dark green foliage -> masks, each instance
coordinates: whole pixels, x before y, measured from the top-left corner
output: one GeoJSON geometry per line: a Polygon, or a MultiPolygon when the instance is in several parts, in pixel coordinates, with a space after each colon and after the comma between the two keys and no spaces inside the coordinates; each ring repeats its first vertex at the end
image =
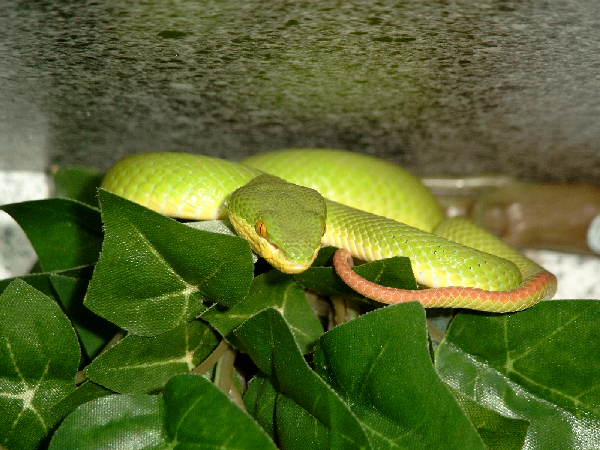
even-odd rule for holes
{"type": "MultiPolygon", "coordinates": [[[[356,296],[341,283],[330,266],[331,249],[323,249],[314,269],[293,277],[271,270],[255,278],[249,246],[243,239],[193,229],[101,190],[101,212],[76,200],[56,199],[2,206],[23,226],[39,255],[41,272],[0,282],[0,444],[7,449],[190,449],[194,448],[379,449],[495,449],[600,448],[600,302],[573,300],[544,302],[522,312],[503,315],[461,312],[453,319],[441,344],[432,352],[423,307],[412,303],[382,308],[360,299],[370,312],[324,333],[329,318],[314,314],[303,288],[356,302],[356,296]],[[99,352],[119,329],[127,331],[126,337],[103,353],[99,352]],[[229,348],[213,370],[208,362],[225,348],[229,348]],[[238,356],[234,369],[224,359],[237,351],[238,356]],[[243,404],[233,402],[236,390],[244,393],[243,404]],[[200,364],[202,375],[189,373],[200,364]]],[[[394,259],[358,268],[368,278],[409,288],[415,285],[404,259],[394,259]]],[[[61,173],[65,195],[83,195],[91,204],[90,186],[100,178],[95,174],[73,170],[61,173]]]]}

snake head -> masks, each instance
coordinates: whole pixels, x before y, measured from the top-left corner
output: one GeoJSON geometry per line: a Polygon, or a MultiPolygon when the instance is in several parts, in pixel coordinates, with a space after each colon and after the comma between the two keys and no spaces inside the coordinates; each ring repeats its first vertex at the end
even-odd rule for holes
{"type": "Polygon", "coordinates": [[[326,204],[322,196],[315,190],[289,183],[277,177],[263,174],[232,193],[228,201],[229,218],[238,234],[244,237],[250,242],[252,249],[280,271],[287,273],[298,273],[308,269],[318,254],[325,228],[326,218],[326,204]]]}

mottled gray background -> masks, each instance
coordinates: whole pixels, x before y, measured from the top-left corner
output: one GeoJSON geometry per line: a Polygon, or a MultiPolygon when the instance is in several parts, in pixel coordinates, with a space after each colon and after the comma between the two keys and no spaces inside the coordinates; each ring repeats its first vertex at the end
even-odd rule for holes
{"type": "Polygon", "coordinates": [[[50,163],[89,164],[104,169],[126,153],[155,150],[194,151],[237,159],[245,154],[283,147],[314,146],[343,148],[377,154],[400,163],[421,174],[447,175],[501,172],[532,180],[600,182],[600,2],[595,0],[445,1],[336,2],[238,1],[201,2],[155,1],[65,2],[59,1],[3,2],[0,11],[0,170],[43,170],[50,163]]]}
{"type": "MultiPolygon", "coordinates": [[[[191,1],[0,1],[0,204],[45,197],[51,192],[45,172],[51,164],[86,164],[104,170],[125,154],[143,151],[189,151],[236,159],[248,154],[284,147],[335,147],[381,155],[425,176],[503,173],[534,181],[562,181],[600,184],[600,4],[597,0],[447,1],[424,0],[379,2],[191,1]]],[[[559,298],[600,298],[599,258],[541,252],[535,259],[559,276],[559,298]]],[[[26,273],[36,257],[25,236],[6,214],[0,213],[0,278],[26,273]]]]}

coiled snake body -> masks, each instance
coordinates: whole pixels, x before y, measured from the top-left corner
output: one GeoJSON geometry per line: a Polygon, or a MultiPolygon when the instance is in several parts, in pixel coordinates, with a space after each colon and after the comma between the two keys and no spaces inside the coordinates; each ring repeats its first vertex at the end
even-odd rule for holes
{"type": "Polygon", "coordinates": [[[542,299],[551,298],[556,290],[556,277],[486,231],[461,218],[446,220],[434,197],[415,176],[398,166],[370,156],[341,150],[299,149],[258,154],[240,164],[212,157],[179,153],[153,153],[133,155],[118,162],[106,175],[103,188],[169,216],[186,219],[207,220],[229,216],[238,233],[248,238],[253,248],[278,269],[291,273],[304,271],[314,260],[320,244],[339,247],[334,260],[337,272],[347,284],[368,297],[388,303],[418,300],[427,307],[457,307],[500,312],[514,311],[529,307],[542,299]],[[409,256],[417,283],[430,288],[416,291],[390,289],[367,282],[352,271],[350,255],[368,261],[397,256],[409,256]]]}

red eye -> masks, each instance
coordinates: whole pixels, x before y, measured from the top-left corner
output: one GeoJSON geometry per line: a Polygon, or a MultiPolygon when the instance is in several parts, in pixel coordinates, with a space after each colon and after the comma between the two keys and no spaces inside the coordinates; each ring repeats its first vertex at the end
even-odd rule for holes
{"type": "Polygon", "coordinates": [[[267,230],[266,226],[262,220],[259,220],[256,225],[256,231],[261,237],[266,238],[267,236],[267,230]]]}

